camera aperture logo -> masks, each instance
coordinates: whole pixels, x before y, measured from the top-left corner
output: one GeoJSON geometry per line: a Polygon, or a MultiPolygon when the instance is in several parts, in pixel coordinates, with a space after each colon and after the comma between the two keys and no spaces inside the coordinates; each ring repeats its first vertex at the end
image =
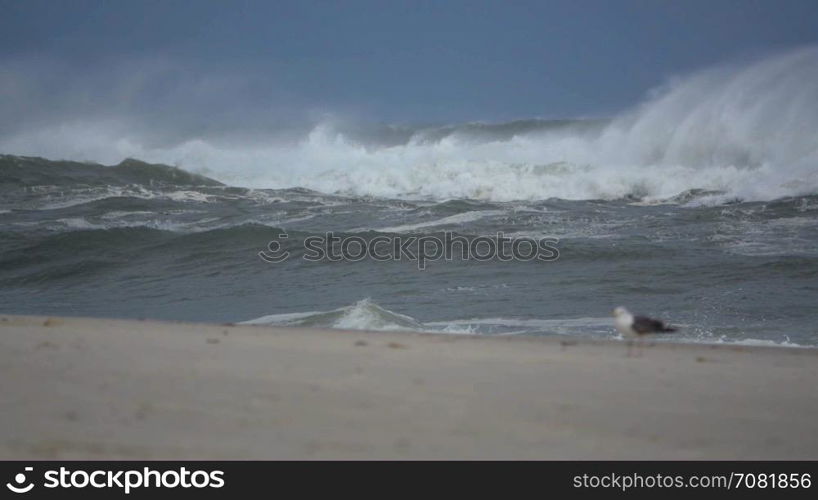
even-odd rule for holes
{"type": "MultiPolygon", "coordinates": [[[[17,473],[14,478],[14,483],[5,483],[8,489],[15,493],[26,493],[30,491],[35,487],[34,483],[27,483],[27,478],[25,473],[17,473]]],[[[33,467],[25,467],[25,472],[33,472],[33,467]]]]}
{"type": "MultiPolygon", "coordinates": [[[[79,489],[90,487],[98,489],[107,488],[118,488],[129,494],[134,488],[222,488],[225,484],[223,471],[218,470],[212,471],[192,470],[182,467],[178,470],[155,470],[148,467],[131,470],[72,470],[65,467],[48,470],[44,473],[42,486],[46,488],[75,488],[79,489]]],[[[27,478],[24,473],[17,473],[14,479],[14,483],[6,483],[7,488],[15,493],[26,493],[32,490],[36,485],[32,482],[26,484],[27,478]]],[[[25,472],[32,472],[34,467],[26,467],[25,472]]]]}

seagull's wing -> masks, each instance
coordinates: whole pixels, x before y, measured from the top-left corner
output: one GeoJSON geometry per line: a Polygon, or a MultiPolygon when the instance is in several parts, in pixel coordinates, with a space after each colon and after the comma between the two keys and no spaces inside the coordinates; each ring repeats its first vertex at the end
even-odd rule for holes
{"type": "Polygon", "coordinates": [[[633,320],[632,329],[639,334],[655,333],[662,332],[674,332],[675,328],[666,326],[663,321],[643,316],[635,316],[633,320]]]}

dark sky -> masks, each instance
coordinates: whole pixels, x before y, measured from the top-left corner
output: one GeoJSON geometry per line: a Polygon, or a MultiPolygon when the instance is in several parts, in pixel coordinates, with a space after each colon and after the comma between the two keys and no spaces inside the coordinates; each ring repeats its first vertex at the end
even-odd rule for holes
{"type": "Polygon", "coordinates": [[[503,120],[524,117],[605,116],[631,105],[667,78],[724,61],[755,57],[790,47],[818,42],[818,0],[693,0],[411,1],[178,1],[0,0],[0,72],[5,65],[5,96],[0,99],[50,99],[53,109],[93,110],[94,92],[108,108],[159,115],[181,101],[180,112],[217,99],[214,114],[231,107],[272,107],[354,113],[384,121],[503,120]],[[88,107],[56,102],[60,99],[76,101],[84,94],[88,107]],[[182,80],[192,92],[178,88],[182,80]],[[123,94],[135,84],[139,90],[123,94]],[[125,94],[129,104],[118,104],[125,94]]]}

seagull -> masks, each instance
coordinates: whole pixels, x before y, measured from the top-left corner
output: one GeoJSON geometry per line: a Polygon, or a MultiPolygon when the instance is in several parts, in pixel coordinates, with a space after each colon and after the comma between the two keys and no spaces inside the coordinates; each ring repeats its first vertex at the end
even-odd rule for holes
{"type": "Polygon", "coordinates": [[[650,334],[657,333],[665,333],[676,332],[675,328],[668,326],[661,320],[651,318],[644,316],[633,316],[625,307],[619,306],[613,312],[615,327],[625,338],[629,339],[627,356],[630,357],[633,339],[641,339],[650,334]]]}
{"type": "Polygon", "coordinates": [[[634,316],[624,307],[621,306],[614,309],[613,313],[616,328],[625,338],[641,338],[648,334],[659,333],[665,333],[676,332],[675,328],[665,325],[664,321],[643,316],[634,316]]]}

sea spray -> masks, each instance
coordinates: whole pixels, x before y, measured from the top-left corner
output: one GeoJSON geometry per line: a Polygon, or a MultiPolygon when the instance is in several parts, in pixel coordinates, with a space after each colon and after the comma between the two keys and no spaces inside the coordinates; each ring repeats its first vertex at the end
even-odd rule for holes
{"type": "Polygon", "coordinates": [[[259,188],[305,187],[327,193],[395,198],[460,199],[464,198],[499,201],[559,198],[574,200],[632,197],[661,200],[695,189],[722,192],[719,199],[765,200],[818,193],[818,47],[812,46],[746,63],[716,67],[673,80],[640,105],[606,122],[533,120],[496,125],[469,124],[449,127],[404,127],[400,134],[368,133],[331,121],[321,122],[299,140],[235,145],[195,138],[167,148],[150,147],[121,128],[100,127],[92,123],[58,124],[0,139],[0,149],[12,152],[115,162],[127,157],[179,165],[189,170],[205,173],[227,184],[259,188]]]}

